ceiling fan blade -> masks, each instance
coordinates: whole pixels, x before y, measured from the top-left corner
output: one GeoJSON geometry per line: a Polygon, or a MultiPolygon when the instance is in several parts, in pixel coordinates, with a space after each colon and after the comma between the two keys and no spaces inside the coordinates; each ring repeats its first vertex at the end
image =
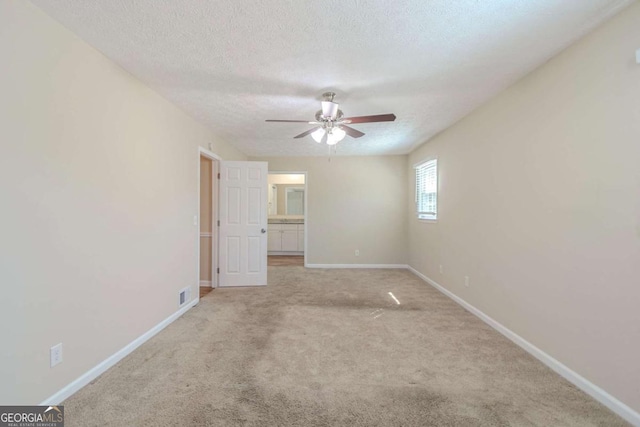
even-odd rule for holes
{"type": "Polygon", "coordinates": [[[320,126],[313,128],[298,135],[294,137],[294,139],[301,138],[302,138],[308,135],[321,128],[320,126]]]}
{"type": "Polygon", "coordinates": [[[341,125],[340,128],[344,130],[346,134],[354,138],[359,138],[365,135],[364,133],[345,125],[341,125]]]}
{"type": "Polygon", "coordinates": [[[363,116],[343,118],[340,121],[350,124],[360,123],[377,122],[394,121],[396,118],[395,114],[380,114],[382,115],[377,115],[363,116]]]}
{"type": "Polygon", "coordinates": [[[278,122],[297,123],[301,123],[314,124],[317,122],[312,122],[304,120],[264,120],[267,122],[278,122]]]}

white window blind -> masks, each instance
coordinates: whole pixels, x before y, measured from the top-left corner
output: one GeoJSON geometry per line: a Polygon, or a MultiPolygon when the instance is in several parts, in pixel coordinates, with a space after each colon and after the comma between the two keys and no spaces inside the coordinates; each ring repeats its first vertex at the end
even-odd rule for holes
{"type": "Polygon", "coordinates": [[[419,219],[437,219],[437,191],[438,187],[437,172],[437,160],[433,159],[419,164],[415,166],[416,178],[416,203],[417,215],[419,219]]]}

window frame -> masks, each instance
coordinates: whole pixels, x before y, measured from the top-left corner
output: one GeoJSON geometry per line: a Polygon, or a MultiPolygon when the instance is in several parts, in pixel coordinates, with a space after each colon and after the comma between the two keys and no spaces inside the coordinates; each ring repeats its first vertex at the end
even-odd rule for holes
{"type": "Polygon", "coordinates": [[[437,157],[432,157],[423,160],[417,163],[413,166],[414,170],[415,196],[414,203],[415,201],[415,213],[418,220],[428,222],[436,222],[438,218],[439,181],[438,161],[437,157]],[[434,182],[435,189],[434,212],[421,212],[419,209],[419,191],[422,186],[426,186],[427,182],[419,183],[419,171],[422,170],[423,175],[427,176],[422,169],[433,168],[435,169],[435,177],[434,182]]]}

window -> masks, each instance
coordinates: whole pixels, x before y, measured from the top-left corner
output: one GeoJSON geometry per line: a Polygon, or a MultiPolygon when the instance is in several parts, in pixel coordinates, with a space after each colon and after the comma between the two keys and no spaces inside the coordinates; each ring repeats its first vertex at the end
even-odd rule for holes
{"type": "Polygon", "coordinates": [[[415,166],[416,176],[416,212],[419,219],[433,220],[437,219],[437,193],[438,187],[437,160],[435,159],[420,163],[415,166]]]}

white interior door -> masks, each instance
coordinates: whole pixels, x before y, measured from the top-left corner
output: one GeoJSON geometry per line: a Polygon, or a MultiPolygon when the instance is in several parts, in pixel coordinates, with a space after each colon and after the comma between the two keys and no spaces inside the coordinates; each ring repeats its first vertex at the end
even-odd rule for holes
{"type": "Polygon", "coordinates": [[[267,162],[223,161],[220,168],[219,262],[219,286],[258,286],[267,284],[267,214],[268,166],[267,162]]]}

